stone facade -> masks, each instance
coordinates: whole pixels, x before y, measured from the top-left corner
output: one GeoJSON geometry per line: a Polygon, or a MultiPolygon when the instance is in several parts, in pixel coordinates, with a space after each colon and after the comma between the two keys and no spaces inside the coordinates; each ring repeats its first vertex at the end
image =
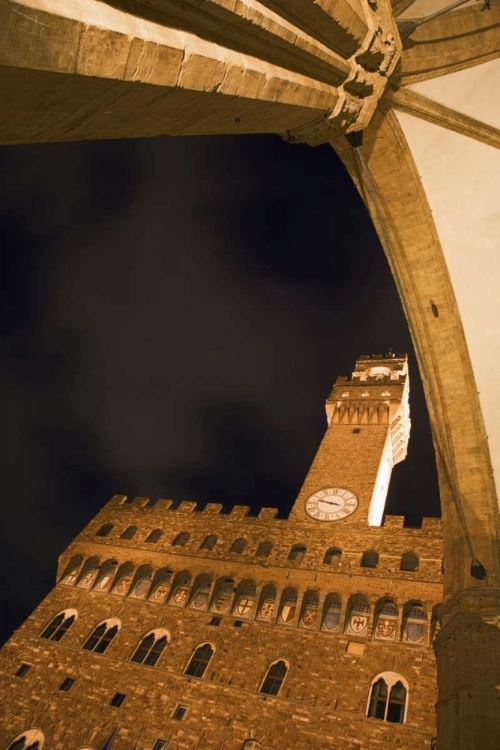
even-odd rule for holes
{"type": "Polygon", "coordinates": [[[185,750],[194,748],[356,750],[379,748],[428,750],[435,731],[436,668],[432,645],[442,593],[442,537],[439,519],[423,519],[422,529],[404,528],[403,518],[386,516],[381,527],[366,524],[386,444],[396,458],[409,430],[394,444],[394,428],[407,418],[405,362],[383,360],[391,373],[359,376],[338,381],[327,404],[330,425],[289,519],[277,519],[275,509],[264,508],[253,518],[244,506],[225,514],[217,503],[198,510],[195,504],[114,496],[60,557],[56,586],[0,652],[2,724],[0,746],[7,747],[28,727],[43,732],[45,749],[98,748],[118,726],[112,750],[163,748],[185,750]],[[331,486],[349,488],[358,498],[358,509],[343,520],[314,519],[304,512],[304,496],[331,486]],[[389,686],[398,680],[407,690],[400,722],[367,717],[372,685],[384,672],[389,686]],[[153,630],[165,646],[154,666],[141,663],[138,647],[153,630]],[[103,652],[89,650],[93,630],[104,621],[117,632],[103,652]],[[268,669],[279,661],[286,673],[276,695],[264,691],[268,669]],[[210,643],[211,657],[201,677],[194,674],[191,659],[196,648],[210,643]],[[64,611],[68,627],[49,623],[64,611]],[[367,390],[370,407],[360,399],[367,390]]]}

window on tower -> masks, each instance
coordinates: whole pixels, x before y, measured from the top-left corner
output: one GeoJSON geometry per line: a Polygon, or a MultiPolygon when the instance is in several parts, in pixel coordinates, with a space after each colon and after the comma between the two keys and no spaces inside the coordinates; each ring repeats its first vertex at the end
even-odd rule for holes
{"type": "Polygon", "coordinates": [[[77,610],[65,610],[54,617],[46,626],[39,636],[45,639],[56,641],[60,641],[63,636],[75,621],[77,617],[77,610]]]}
{"type": "Polygon", "coordinates": [[[109,523],[105,524],[97,531],[96,536],[103,537],[104,537],[108,536],[113,528],[113,524],[109,523]]]}
{"type": "Polygon", "coordinates": [[[189,540],[190,536],[188,532],[180,532],[175,538],[172,543],[172,546],[179,546],[184,547],[187,543],[189,540]]]}
{"type": "Polygon", "coordinates": [[[370,568],[376,568],[378,564],[379,560],[379,555],[376,551],[370,550],[364,552],[362,558],[361,563],[361,567],[370,568]]]}
{"type": "Polygon", "coordinates": [[[137,527],[135,526],[129,526],[124,530],[120,536],[121,539],[130,540],[134,537],[137,532],[137,527]]]}
{"type": "Polygon", "coordinates": [[[340,563],[342,556],[342,552],[339,548],[333,547],[326,551],[324,556],[323,563],[329,565],[336,564],[340,563]]]}
{"type": "Polygon", "coordinates": [[[256,556],[259,557],[265,558],[269,557],[270,553],[272,549],[273,545],[271,541],[267,541],[260,543],[258,548],[256,552],[256,556]]]}
{"type": "Polygon", "coordinates": [[[247,545],[247,543],[246,539],[242,538],[237,538],[233,543],[230,549],[230,552],[238,554],[242,554],[244,551],[247,545]]]}
{"type": "Polygon", "coordinates": [[[406,717],[408,688],[405,680],[398,674],[391,672],[385,672],[375,677],[372,683],[368,702],[367,715],[368,717],[391,723],[404,723],[406,717]]]}
{"type": "Polygon", "coordinates": [[[241,750],[261,750],[262,746],[258,741],[251,739],[244,741],[241,750]]]}
{"type": "Polygon", "coordinates": [[[209,534],[204,540],[200,546],[201,551],[202,550],[212,550],[215,546],[217,542],[218,539],[216,535],[212,534],[209,534]]]}
{"type": "Polygon", "coordinates": [[[115,619],[110,619],[96,626],[84,644],[83,649],[102,654],[106,651],[109,645],[118,633],[121,624],[119,620],[115,619]]]}
{"type": "Polygon", "coordinates": [[[407,552],[402,555],[401,560],[400,569],[403,571],[417,571],[419,564],[419,559],[417,555],[411,552],[407,552]]]}
{"type": "Polygon", "coordinates": [[[147,634],[140,642],[131,658],[132,662],[149,666],[155,666],[169,642],[169,635],[167,631],[163,630],[154,630],[147,634]]]}
{"type": "Polygon", "coordinates": [[[186,675],[199,678],[201,679],[204,675],[209,663],[213,656],[214,650],[210,643],[206,643],[197,647],[193,654],[185,671],[186,675]]]}
{"type": "Polygon", "coordinates": [[[293,561],[299,562],[303,560],[307,549],[305,545],[297,544],[292,546],[288,556],[288,560],[293,561]]]}
{"type": "Polygon", "coordinates": [[[273,696],[277,696],[281,689],[283,683],[288,671],[288,667],[285,661],[281,660],[278,660],[269,667],[260,689],[261,693],[273,696]]]}
{"type": "Polygon", "coordinates": [[[163,533],[162,530],[157,528],[151,531],[145,540],[146,543],[157,543],[161,537],[163,533]]]}

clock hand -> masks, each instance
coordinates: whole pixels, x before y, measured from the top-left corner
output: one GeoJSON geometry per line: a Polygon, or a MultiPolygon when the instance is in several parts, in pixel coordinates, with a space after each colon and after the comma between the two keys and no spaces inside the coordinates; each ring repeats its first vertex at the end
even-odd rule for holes
{"type": "Polygon", "coordinates": [[[321,502],[337,506],[340,506],[340,504],[332,501],[324,500],[324,498],[321,502]]]}

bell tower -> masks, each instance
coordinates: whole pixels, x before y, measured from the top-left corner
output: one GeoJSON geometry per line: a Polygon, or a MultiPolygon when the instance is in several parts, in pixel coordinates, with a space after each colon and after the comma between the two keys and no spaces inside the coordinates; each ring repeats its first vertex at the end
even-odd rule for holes
{"type": "Polygon", "coordinates": [[[333,522],[352,525],[381,526],[389,483],[393,466],[405,458],[410,430],[409,403],[409,384],[407,356],[385,355],[360,356],[351,377],[338,377],[326,402],[328,428],[290,514],[290,521],[327,525],[333,522]]]}

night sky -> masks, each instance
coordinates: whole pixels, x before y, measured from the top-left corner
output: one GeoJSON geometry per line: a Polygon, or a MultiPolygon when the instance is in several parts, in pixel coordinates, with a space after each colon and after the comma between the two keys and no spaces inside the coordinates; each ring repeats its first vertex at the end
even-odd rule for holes
{"type": "Polygon", "coordinates": [[[405,514],[413,524],[422,515],[438,515],[435,468],[427,416],[408,330],[387,263],[360,198],[332,148],[287,145],[276,136],[180,138],[8,147],[0,148],[1,338],[0,387],[3,430],[0,479],[3,515],[0,527],[2,642],[24,619],[53,585],[57,556],[114,493],[281,508],[284,515],[292,504],[325,429],[324,402],[336,377],[349,374],[359,353],[410,352],[412,427],[408,459],[394,469],[388,512],[405,514]]]}

